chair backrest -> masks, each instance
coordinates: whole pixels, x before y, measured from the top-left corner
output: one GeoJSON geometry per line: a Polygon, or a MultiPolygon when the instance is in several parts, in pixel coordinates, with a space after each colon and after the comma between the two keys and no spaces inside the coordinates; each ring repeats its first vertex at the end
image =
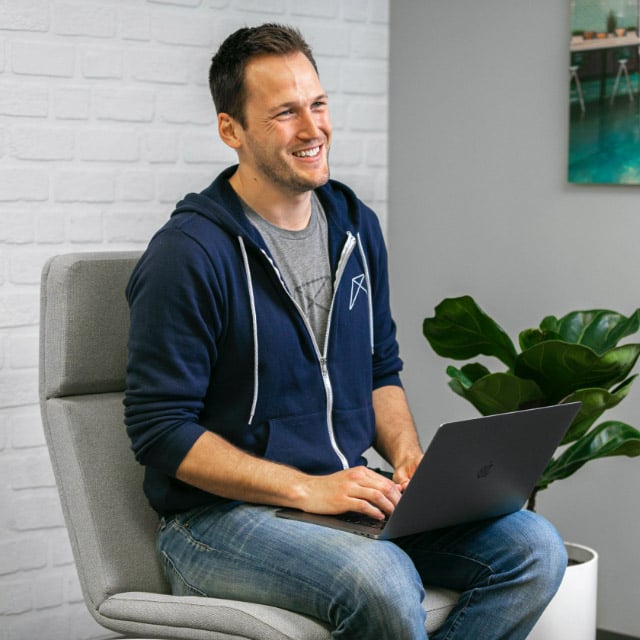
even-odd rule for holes
{"type": "Polygon", "coordinates": [[[123,394],[125,383],[129,313],[124,291],[131,272],[140,255],[137,251],[136,252],[78,253],[57,256],[48,261],[43,270],[41,287],[40,364],[40,398],[43,423],[76,564],[87,606],[97,608],[107,596],[126,591],[169,593],[153,548],[157,517],[148,504],[142,490],[143,469],[134,459],[123,421],[123,394]]]}

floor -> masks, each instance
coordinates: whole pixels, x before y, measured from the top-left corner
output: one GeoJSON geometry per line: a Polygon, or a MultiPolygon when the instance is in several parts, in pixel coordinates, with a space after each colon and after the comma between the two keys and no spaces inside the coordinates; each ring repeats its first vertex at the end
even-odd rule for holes
{"type": "Polygon", "coordinates": [[[598,630],[596,636],[596,640],[640,640],[631,636],[618,634],[613,632],[602,630],[598,630]]]}
{"type": "Polygon", "coordinates": [[[637,74],[633,74],[631,78],[633,101],[630,101],[627,88],[623,81],[612,104],[609,97],[613,87],[613,78],[608,81],[604,100],[599,99],[599,83],[584,83],[583,88],[585,99],[585,113],[581,111],[574,85],[570,89],[570,110],[568,178],[570,182],[581,183],[620,184],[640,184],[640,96],[637,91],[638,81],[637,74]]]}

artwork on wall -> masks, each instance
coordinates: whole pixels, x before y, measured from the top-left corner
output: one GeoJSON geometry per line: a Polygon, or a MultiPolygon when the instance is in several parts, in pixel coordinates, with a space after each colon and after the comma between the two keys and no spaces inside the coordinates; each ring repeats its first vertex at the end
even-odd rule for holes
{"type": "Polygon", "coordinates": [[[638,21],[640,0],[570,0],[571,20],[569,78],[569,143],[568,180],[575,183],[640,184],[640,125],[639,64],[640,38],[638,30],[638,21]]]}

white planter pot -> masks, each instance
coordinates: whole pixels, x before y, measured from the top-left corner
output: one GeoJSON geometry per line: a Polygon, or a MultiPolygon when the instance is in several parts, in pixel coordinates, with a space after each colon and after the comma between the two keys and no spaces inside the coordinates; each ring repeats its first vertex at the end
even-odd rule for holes
{"type": "Polygon", "coordinates": [[[593,549],[569,542],[565,543],[570,562],[562,582],[558,591],[526,640],[596,640],[597,583],[598,555],[593,549]]]}

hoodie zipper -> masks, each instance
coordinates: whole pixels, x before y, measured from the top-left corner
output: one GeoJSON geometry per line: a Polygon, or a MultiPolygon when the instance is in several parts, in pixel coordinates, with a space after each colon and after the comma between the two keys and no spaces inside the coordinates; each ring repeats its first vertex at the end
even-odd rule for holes
{"type": "Polygon", "coordinates": [[[333,422],[333,390],[328,368],[328,362],[327,358],[329,337],[332,316],[337,290],[348,260],[356,244],[356,238],[348,231],[347,237],[340,256],[337,268],[332,299],[330,307],[325,336],[324,353],[321,353],[311,326],[303,310],[291,294],[285,284],[279,270],[269,255],[263,249],[262,252],[274,270],[285,291],[300,315],[310,336],[320,367],[326,398],[326,419],[329,438],[333,450],[343,468],[348,470],[349,466],[347,458],[341,450],[336,440],[333,422]]]}

